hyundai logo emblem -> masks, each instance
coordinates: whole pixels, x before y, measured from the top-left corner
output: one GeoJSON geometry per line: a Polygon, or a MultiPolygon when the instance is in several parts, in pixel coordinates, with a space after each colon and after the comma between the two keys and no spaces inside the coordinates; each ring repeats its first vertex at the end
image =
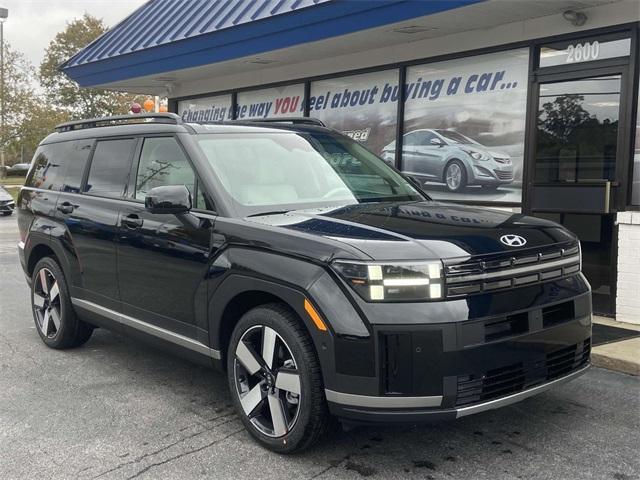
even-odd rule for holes
{"type": "Polygon", "coordinates": [[[511,247],[520,247],[524,246],[527,242],[527,240],[521,236],[513,234],[508,234],[500,237],[500,241],[504,244],[511,247]]]}

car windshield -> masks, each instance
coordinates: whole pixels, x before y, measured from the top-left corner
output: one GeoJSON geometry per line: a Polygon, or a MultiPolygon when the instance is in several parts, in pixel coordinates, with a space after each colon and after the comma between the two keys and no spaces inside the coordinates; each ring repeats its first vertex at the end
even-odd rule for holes
{"type": "Polygon", "coordinates": [[[444,137],[452,143],[461,144],[474,144],[479,145],[479,143],[457,132],[448,130],[435,130],[438,134],[444,137]]]}
{"type": "Polygon", "coordinates": [[[324,132],[312,133],[277,132],[265,133],[201,134],[198,138],[198,143],[216,174],[234,202],[239,214],[245,216],[268,212],[372,202],[420,201],[426,198],[412,186],[397,172],[358,143],[344,136],[324,132]]]}

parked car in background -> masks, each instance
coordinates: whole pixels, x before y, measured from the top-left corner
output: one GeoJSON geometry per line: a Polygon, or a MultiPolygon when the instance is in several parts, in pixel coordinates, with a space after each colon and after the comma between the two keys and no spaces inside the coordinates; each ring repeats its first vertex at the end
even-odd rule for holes
{"type": "MultiPolygon", "coordinates": [[[[509,155],[493,151],[466,136],[454,131],[439,129],[418,129],[405,134],[403,138],[402,154],[403,172],[422,184],[426,181],[444,183],[449,191],[459,192],[469,185],[479,185],[486,188],[495,189],[501,185],[511,183],[514,178],[513,166],[509,155]]],[[[393,163],[395,155],[395,140],[383,148],[382,156],[388,163],[393,163]]]]}
{"type": "Polygon", "coordinates": [[[0,185],[0,214],[5,215],[3,216],[8,216],[12,214],[15,207],[15,203],[12,196],[2,187],[0,185]]]}
{"type": "Polygon", "coordinates": [[[26,176],[30,167],[30,163],[17,163],[12,166],[6,168],[7,176],[26,176]]]}

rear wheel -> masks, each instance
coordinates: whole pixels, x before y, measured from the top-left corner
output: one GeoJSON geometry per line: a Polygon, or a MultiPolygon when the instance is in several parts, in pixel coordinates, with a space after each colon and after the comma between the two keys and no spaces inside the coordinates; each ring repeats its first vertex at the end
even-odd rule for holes
{"type": "Polygon", "coordinates": [[[66,283],[61,269],[53,258],[45,257],[36,264],[32,275],[31,290],[32,311],[36,328],[41,338],[46,345],[55,349],[62,349],[76,347],[85,343],[91,336],[93,327],[78,318],[72,306],[66,283]]]}
{"type": "Polygon", "coordinates": [[[229,383],[235,406],[247,430],[260,444],[271,450],[281,453],[289,453],[307,448],[316,442],[325,433],[331,422],[325,399],[319,363],[309,335],[299,323],[297,317],[282,304],[270,304],[252,309],[243,316],[236,326],[232,335],[227,362],[229,383]]]}

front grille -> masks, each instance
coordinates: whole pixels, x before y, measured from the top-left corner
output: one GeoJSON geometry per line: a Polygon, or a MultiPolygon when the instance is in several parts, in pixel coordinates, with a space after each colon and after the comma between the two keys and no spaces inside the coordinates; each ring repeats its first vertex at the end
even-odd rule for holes
{"type": "Polygon", "coordinates": [[[518,254],[498,254],[486,257],[481,260],[475,259],[449,259],[444,261],[445,289],[446,297],[451,298],[495,291],[533,284],[559,278],[577,273],[580,269],[580,261],[579,248],[576,244],[566,248],[550,247],[518,254]]]}
{"type": "Polygon", "coordinates": [[[513,177],[513,172],[511,171],[506,171],[494,170],[494,172],[497,178],[501,180],[511,180],[515,177],[513,177]]]}
{"type": "Polygon", "coordinates": [[[490,370],[482,374],[464,375],[457,377],[457,390],[456,407],[462,407],[507,396],[559,378],[588,365],[590,352],[590,338],[583,342],[554,351],[525,362],[516,363],[503,367],[490,370]]]}
{"type": "Polygon", "coordinates": [[[509,164],[510,162],[510,158],[506,157],[508,158],[497,157],[493,157],[496,162],[505,164],[509,164]]]}

